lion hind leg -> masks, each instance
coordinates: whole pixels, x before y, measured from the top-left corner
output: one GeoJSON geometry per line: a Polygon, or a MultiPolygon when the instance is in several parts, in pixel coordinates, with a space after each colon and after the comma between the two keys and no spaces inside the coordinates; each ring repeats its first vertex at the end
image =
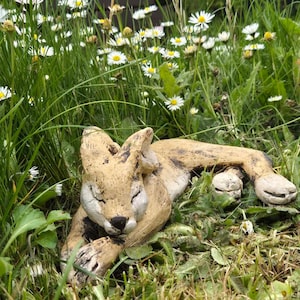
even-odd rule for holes
{"type": "Polygon", "coordinates": [[[295,185],[284,177],[278,174],[272,173],[274,174],[269,174],[261,177],[255,180],[254,184],[256,193],[259,198],[265,203],[271,205],[281,205],[286,204],[290,202],[296,198],[297,194],[297,189],[295,185]]]}

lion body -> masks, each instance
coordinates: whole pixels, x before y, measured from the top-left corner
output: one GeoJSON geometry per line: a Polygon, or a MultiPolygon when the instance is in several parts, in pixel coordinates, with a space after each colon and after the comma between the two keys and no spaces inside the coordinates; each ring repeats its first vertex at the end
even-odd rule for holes
{"type": "Polygon", "coordinates": [[[191,172],[196,169],[219,166],[236,168],[218,174],[214,177],[213,184],[216,191],[222,193],[227,193],[240,198],[242,187],[239,169],[243,169],[254,184],[257,196],[264,202],[271,205],[288,203],[296,197],[296,188],[293,184],[283,177],[274,173],[271,162],[263,152],[252,149],[210,144],[191,140],[179,139],[171,139],[158,141],[152,144],[153,132],[151,128],[146,128],[137,132],[128,138],[121,147],[117,144],[102,130],[96,127],[88,127],[83,134],[81,148],[81,157],[84,172],[81,195],[81,205],[73,219],[71,229],[61,252],[62,268],[75,249],[79,250],[75,257],[75,264],[89,273],[75,268],[69,273],[69,281],[82,284],[91,279],[91,273],[97,276],[103,276],[124,249],[144,243],[167,222],[171,212],[172,203],[179,195],[183,193],[189,183],[191,172]]]}

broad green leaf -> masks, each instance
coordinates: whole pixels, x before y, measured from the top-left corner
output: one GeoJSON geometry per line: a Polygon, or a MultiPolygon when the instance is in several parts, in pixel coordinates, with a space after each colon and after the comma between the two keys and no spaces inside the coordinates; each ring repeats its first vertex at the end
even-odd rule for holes
{"type": "Polygon", "coordinates": [[[178,95],[181,89],[176,83],[176,79],[175,78],[169,69],[167,64],[163,64],[159,69],[160,78],[162,79],[164,86],[163,90],[165,94],[169,97],[173,97],[174,95],[178,95]]]}
{"type": "Polygon", "coordinates": [[[8,257],[0,257],[0,276],[1,276],[9,272],[13,269],[13,267],[9,262],[10,258],[8,257]]]}
{"type": "Polygon", "coordinates": [[[209,256],[209,252],[208,251],[206,252],[200,252],[199,254],[195,255],[190,255],[189,259],[184,263],[179,266],[175,271],[175,274],[180,278],[182,278],[187,275],[193,274],[193,272],[195,272],[203,278],[207,278],[210,274],[209,256]]]}
{"type": "Polygon", "coordinates": [[[57,241],[57,236],[55,231],[49,231],[42,232],[35,241],[37,243],[43,247],[46,248],[53,249],[56,247],[57,241]]]}
{"type": "Polygon", "coordinates": [[[2,252],[2,256],[6,252],[13,241],[20,235],[29,231],[47,225],[46,220],[43,213],[38,209],[33,209],[33,208],[29,206],[21,205],[16,208],[13,213],[13,217],[15,224],[14,228],[12,230],[12,234],[5,247],[2,252]]]}
{"type": "Polygon", "coordinates": [[[289,18],[279,18],[280,22],[288,34],[300,34],[300,24],[297,22],[296,22],[289,18]]]}
{"type": "Polygon", "coordinates": [[[214,261],[220,265],[228,265],[229,263],[227,258],[223,255],[219,249],[215,248],[211,248],[211,255],[214,260],[214,261]]]}

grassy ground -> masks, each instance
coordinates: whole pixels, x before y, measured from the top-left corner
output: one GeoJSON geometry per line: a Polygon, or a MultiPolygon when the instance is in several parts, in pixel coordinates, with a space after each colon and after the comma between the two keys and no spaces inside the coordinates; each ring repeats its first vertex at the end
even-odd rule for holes
{"type": "Polygon", "coordinates": [[[118,37],[124,26],[116,15],[112,16],[118,25],[118,32],[112,33],[106,22],[93,15],[94,7],[72,9],[66,6],[44,11],[44,17],[40,17],[41,7],[16,5],[13,1],[1,1],[7,10],[1,9],[0,54],[0,146],[0,296],[5,299],[183,299],[299,299],[300,260],[299,227],[299,199],[286,207],[267,207],[258,201],[250,184],[246,183],[243,199],[238,203],[225,196],[214,197],[210,189],[211,172],[203,172],[200,179],[194,178],[189,189],[174,205],[172,217],[164,230],[156,235],[147,245],[124,253],[111,272],[95,286],[87,286],[80,291],[67,285],[59,269],[59,249],[69,229],[70,216],[79,204],[80,175],[81,171],[78,153],[82,129],[90,124],[104,128],[119,144],[131,133],[146,126],[153,126],[156,139],[179,136],[210,142],[257,148],[264,151],[273,159],[277,172],[287,177],[299,187],[300,183],[299,133],[300,123],[300,65],[299,38],[300,32],[298,2],[282,5],[282,1],[227,1],[227,6],[216,8],[208,4],[204,9],[215,15],[205,31],[186,30],[193,7],[189,6],[188,15],[179,1],[174,1],[176,15],[166,17],[166,21],[173,21],[174,25],[164,27],[164,31],[153,31],[148,16],[135,22],[145,31],[125,31],[118,37]],[[254,232],[248,236],[243,233],[240,226],[247,220],[253,224],[254,232]],[[246,26],[255,23],[259,24],[248,37],[244,32],[246,26]],[[226,41],[214,39],[224,30],[223,38],[229,35],[226,41]],[[152,53],[154,49],[168,49],[159,53],[152,53]],[[86,10],[90,25],[82,15],[86,10]]]}

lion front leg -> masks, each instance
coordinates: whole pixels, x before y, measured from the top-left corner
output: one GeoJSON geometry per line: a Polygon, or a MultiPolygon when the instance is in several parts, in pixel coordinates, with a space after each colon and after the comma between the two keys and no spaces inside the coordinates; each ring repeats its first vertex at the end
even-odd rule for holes
{"type": "Polygon", "coordinates": [[[110,237],[105,233],[99,231],[99,225],[95,224],[88,218],[86,213],[81,206],[80,206],[73,218],[70,232],[61,250],[61,269],[64,271],[68,262],[74,251],[77,252],[73,263],[73,267],[68,275],[68,282],[78,285],[81,285],[92,280],[98,276],[103,276],[117,258],[124,248],[124,241],[117,238],[110,237]]]}
{"type": "Polygon", "coordinates": [[[92,281],[98,277],[104,276],[107,271],[116,260],[124,248],[124,242],[110,237],[102,237],[87,244],[83,246],[78,250],[74,263],[74,267],[69,274],[68,279],[69,282],[78,285],[82,285],[88,282],[92,281]]]}

